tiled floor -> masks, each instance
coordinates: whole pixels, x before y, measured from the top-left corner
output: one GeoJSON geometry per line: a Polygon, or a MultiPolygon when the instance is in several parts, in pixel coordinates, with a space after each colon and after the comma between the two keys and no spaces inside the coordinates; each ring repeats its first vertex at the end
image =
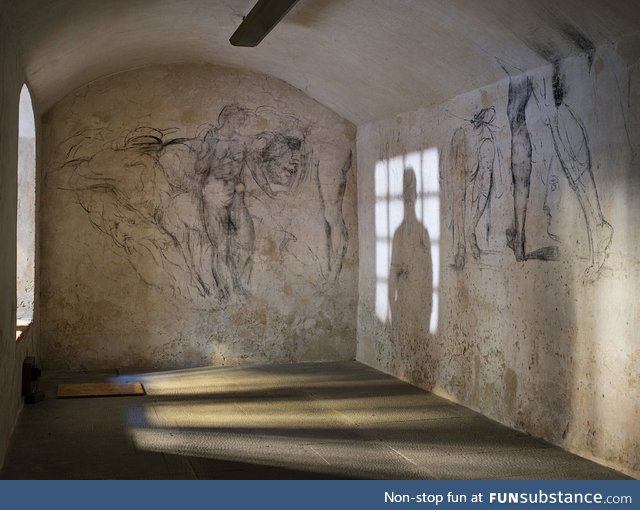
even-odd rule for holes
{"type": "Polygon", "coordinates": [[[607,479],[626,478],[621,474],[500,425],[473,412],[355,362],[266,366],[222,369],[213,368],[121,375],[116,372],[47,376],[39,383],[47,398],[41,403],[25,406],[16,429],[0,478],[53,479],[117,479],[293,479],[308,478],[463,479],[550,478],[607,479]],[[55,400],[55,389],[59,382],[142,381],[147,392],[147,396],[55,400]]]}

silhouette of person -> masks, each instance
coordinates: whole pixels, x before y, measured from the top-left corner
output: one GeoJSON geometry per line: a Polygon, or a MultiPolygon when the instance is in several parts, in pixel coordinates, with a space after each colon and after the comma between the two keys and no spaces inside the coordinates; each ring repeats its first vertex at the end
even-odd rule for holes
{"type": "Polygon", "coordinates": [[[388,287],[388,296],[394,340],[398,346],[402,356],[410,356],[412,351],[418,347],[415,343],[426,339],[428,333],[432,307],[433,276],[430,239],[428,231],[416,216],[415,207],[417,196],[417,184],[414,169],[406,168],[403,174],[403,187],[404,219],[393,235],[388,287]]]}

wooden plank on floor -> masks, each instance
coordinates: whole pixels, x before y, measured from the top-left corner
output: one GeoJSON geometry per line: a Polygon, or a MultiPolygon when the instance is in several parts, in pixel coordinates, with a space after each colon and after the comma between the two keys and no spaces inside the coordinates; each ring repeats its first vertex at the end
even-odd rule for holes
{"type": "Polygon", "coordinates": [[[136,396],[145,395],[145,390],[140,382],[129,382],[127,383],[93,383],[71,384],[60,384],[58,385],[56,398],[83,398],[96,397],[119,396],[136,396]]]}

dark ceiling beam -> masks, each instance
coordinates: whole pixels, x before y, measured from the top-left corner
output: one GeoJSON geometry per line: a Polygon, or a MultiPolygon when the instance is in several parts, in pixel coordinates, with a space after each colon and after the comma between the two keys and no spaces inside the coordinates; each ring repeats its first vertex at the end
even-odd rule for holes
{"type": "Polygon", "coordinates": [[[259,0],[256,4],[245,18],[229,40],[233,46],[248,47],[256,47],[262,40],[299,0],[259,0]]]}

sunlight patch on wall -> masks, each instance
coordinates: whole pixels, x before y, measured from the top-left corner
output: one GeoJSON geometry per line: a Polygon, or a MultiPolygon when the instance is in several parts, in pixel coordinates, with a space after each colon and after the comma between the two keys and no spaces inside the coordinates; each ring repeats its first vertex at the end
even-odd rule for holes
{"type": "Polygon", "coordinates": [[[421,225],[427,230],[430,241],[432,268],[432,305],[429,330],[432,334],[437,331],[439,275],[440,217],[439,158],[438,148],[430,148],[422,151],[417,151],[391,158],[379,160],[375,166],[375,224],[376,246],[376,315],[381,321],[388,322],[390,318],[389,295],[389,278],[392,255],[392,248],[394,236],[407,217],[404,210],[406,192],[403,188],[403,178],[405,169],[411,169],[415,175],[416,192],[415,209],[415,216],[421,225]]]}

